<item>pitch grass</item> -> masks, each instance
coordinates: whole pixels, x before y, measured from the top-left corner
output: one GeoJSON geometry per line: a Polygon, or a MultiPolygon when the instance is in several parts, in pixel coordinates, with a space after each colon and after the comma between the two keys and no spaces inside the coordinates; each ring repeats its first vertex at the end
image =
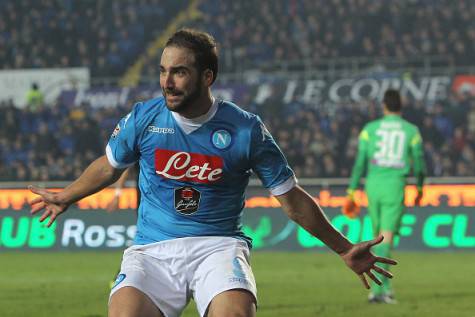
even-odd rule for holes
{"type": "MultiPolygon", "coordinates": [[[[366,301],[367,294],[357,277],[346,268],[338,257],[330,253],[297,253],[253,252],[252,263],[259,290],[259,307],[257,315],[262,317],[289,316],[305,317],[310,316],[385,316],[475,317],[475,253],[394,253],[400,264],[393,270],[396,276],[394,283],[400,304],[394,305],[369,305],[366,301]]],[[[45,316],[90,317],[106,316],[109,282],[117,269],[122,254],[109,252],[39,253],[2,252],[0,256],[0,316],[5,317],[45,316]]],[[[182,316],[197,316],[193,302],[182,316]]]]}

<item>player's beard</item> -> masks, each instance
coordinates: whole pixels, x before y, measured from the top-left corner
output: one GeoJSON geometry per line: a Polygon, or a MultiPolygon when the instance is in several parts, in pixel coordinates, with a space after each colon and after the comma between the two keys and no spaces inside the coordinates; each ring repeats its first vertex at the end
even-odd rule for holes
{"type": "Polygon", "coordinates": [[[187,93],[182,91],[176,90],[169,90],[162,88],[162,92],[165,97],[166,106],[170,110],[178,113],[182,113],[189,109],[193,104],[196,100],[200,98],[202,93],[201,90],[201,82],[198,80],[193,90],[187,93]],[[176,94],[179,96],[183,96],[182,100],[174,104],[169,104],[167,100],[167,95],[174,95],[176,94]]]}

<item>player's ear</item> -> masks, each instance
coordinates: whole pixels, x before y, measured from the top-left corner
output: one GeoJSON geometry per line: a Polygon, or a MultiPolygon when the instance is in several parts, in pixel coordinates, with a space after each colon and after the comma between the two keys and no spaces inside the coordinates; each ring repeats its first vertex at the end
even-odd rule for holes
{"type": "Polygon", "coordinates": [[[214,75],[213,71],[209,69],[205,69],[203,72],[202,76],[203,78],[203,82],[204,82],[206,86],[211,86],[214,80],[214,75]]]}

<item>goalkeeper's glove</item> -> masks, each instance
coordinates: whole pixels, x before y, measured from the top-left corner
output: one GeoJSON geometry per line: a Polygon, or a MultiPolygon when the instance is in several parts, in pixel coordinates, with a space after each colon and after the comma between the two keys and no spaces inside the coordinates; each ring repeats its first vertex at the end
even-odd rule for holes
{"type": "Polygon", "coordinates": [[[352,190],[347,190],[348,194],[345,201],[344,205],[342,207],[342,214],[349,218],[353,219],[358,217],[360,213],[360,206],[355,203],[354,198],[354,191],[352,190]]]}

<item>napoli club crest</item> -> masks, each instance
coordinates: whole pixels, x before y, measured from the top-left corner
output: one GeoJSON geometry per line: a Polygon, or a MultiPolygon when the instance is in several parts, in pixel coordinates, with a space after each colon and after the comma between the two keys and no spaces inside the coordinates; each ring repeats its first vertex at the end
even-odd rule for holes
{"type": "Polygon", "coordinates": [[[199,191],[189,186],[184,187],[176,188],[174,192],[174,199],[175,207],[176,211],[180,213],[185,215],[189,215],[194,213],[198,210],[200,201],[200,197],[201,195],[199,191]]]}
{"type": "Polygon", "coordinates": [[[215,131],[214,131],[211,137],[212,145],[218,149],[223,150],[228,149],[232,142],[232,138],[230,132],[224,129],[220,129],[215,131]]]}

